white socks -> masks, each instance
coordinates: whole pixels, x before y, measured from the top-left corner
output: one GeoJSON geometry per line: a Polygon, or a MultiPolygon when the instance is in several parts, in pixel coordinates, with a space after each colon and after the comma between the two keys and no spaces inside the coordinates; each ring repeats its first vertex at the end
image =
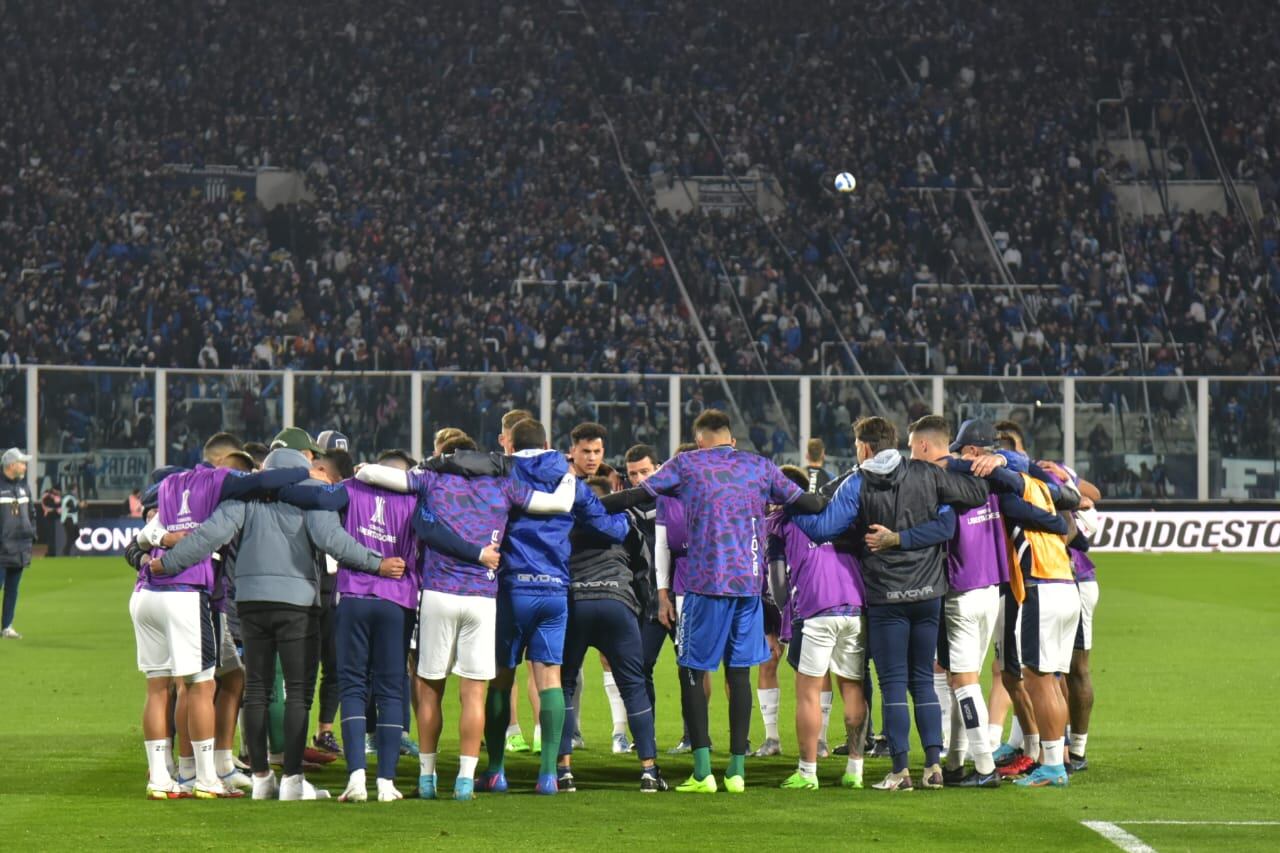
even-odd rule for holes
{"type": "Polygon", "coordinates": [[[935,693],[938,699],[941,712],[942,749],[949,752],[954,741],[951,740],[951,717],[952,707],[948,673],[935,671],[933,675],[933,682],[935,693]]]}
{"type": "Polygon", "coordinates": [[[827,690],[820,693],[820,703],[822,720],[819,736],[820,741],[826,742],[833,700],[833,695],[831,691],[827,690]]]}
{"type": "MultiPolygon", "coordinates": [[[[955,690],[957,705],[956,713],[961,719],[968,746],[968,750],[974,761],[975,770],[982,774],[991,774],[995,769],[990,743],[986,735],[988,728],[988,712],[979,684],[963,685],[955,690]]],[[[960,751],[957,744],[953,741],[953,749],[960,751]]],[[[957,728],[953,725],[953,731],[957,728]]]]}
{"type": "Polygon", "coordinates": [[[436,765],[437,753],[420,753],[420,774],[424,776],[436,776],[436,765]]]}
{"type": "Polygon", "coordinates": [[[991,724],[989,723],[987,727],[987,741],[992,750],[997,748],[1002,744],[1003,730],[1003,725],[991,724]]]}
{"type": "Polygon", "coordinates": [[[203,787],[215,787],[219,784],[219,780],[214,761],[214,738],[209,738],[205,740],[192,742],[197,783],[203,787]]]}
{"type": "Polygon", "coordinates": [[[605,671],[603,675],[604,688],[609,702],[614,735],[625,735],[627,731],[627,712],[622,698],[611,671],[605,671]]]}
{"type": "Polygon", "coordinates": [[[780,688],[763,688],[757,690],[757,694],[761,715],[764,723],[766,739],[779,740],[778,722],[779,714],[780,688]]]}
{"type": "Polygon", "coordinates": [[[179,756],[178,773],[180,779],[187,781],[195,780],[196,774],[196,766],[194,756],[179,756]]]}
{"type": "Polygon", "coordinates": [[[458,776],[459,779],[473,779],[474,777],[478,762],[478,756],[471,756],[461,755],[458,776]]]}
{"type": "Polygon", "coordinates": [[[1070,734],[1069,742],[1070,746],[1069,750],[1071,755],[1083,758],[1086,754],[1087,733],[1080,733],[1078,734],[1074,732],[1070,734]]]}
{"type": "Polygon", "coordinates": [[[173,758],[173,738],[164,738],[165,763],[168,773],[171,778],[176,779],[178,774],[178,770],[173,758]]]}
{"type": "Polygon", "coordinates": [[[1051,740],[1045,740],[1041,742],[1045,757],[1043,764],[1049,767],[1058,767],[1063,766],[1064,762],[1063,758],[1064,742],[1063,737],[1051,740]]]}
{"type": "Polygon", "coordinates": [[[509,725],[506,731],[506,736],[509,737],[522,734],[519,724],[513,724],[509,725]]]}
{"type": "Polygon", "coordinates": [[[1024,737],[1024,754],[1029,757],[1034,761],[1039,762],[1039,758],[1041,747],[1040,735],[1025,734],[1024,737]]]}
{"type": "Polygon", "coordinates": [[[229,749],[214,749],[215,770],[219,777],[226,776],[230,774],[236,769],[233,760],[233,751],[229,749]]]}
{"type": "Polygon", "coordinates": [[[164,739],[144,741],[144,747],[147,759],[150,783],[157,788],[167,788],[173,781],[168,768],[168,752],[171,747],[171,742],[164,739]]]}
{"type": "Polygon", "coordinates": [[[1019,719],[1015,713],[1011,711],[1013,718],[1007,743],[1014,748],[1022,748],[1024,743],[1024,734],[1019,719]]]}
{"type": "Polygon", "coordinates": [[[810,779],[816,779],[817,762],[798,761],[798,771],[800,775],[810,779]]]}

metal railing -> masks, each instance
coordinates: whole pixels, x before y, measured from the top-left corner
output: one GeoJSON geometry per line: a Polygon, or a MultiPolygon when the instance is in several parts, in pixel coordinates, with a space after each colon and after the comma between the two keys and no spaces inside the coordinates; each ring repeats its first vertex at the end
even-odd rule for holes
{"type": "Polygon", "coordinates": [[[87,499],[117,500],[144,482],[153,466],[197,462],[202,442],[215,431],[229,430],[248,440],[267,441],[283,426],[300,425],[313,433],[335,428],[349,435],[356,458],[368,458],[387,447],[405,447],[418,459],[431,450],[429,436],[444,425],[463,428],[485,447],[495,447],[502,413],[526,407],[550,427],[557,447],[566,447],[568,430],[579,421],[599,419],[607,429],[606,454],[616,461],[632,443],[654,444],[666,456],[691,435],[692,420],[706,407],[723,407],[733,412],[739,447],[768,455],[780,463],[799,463],[809,438],[823,438],[833,468],[852,464],[851,421],[877,413],[896,423],[903,447],[909,422],[927,413],[942,413],[953,425],[970,416],[1019,423],[1035,456],[1062,460],[1101,485],[1109,498],[1165,497],[1173,500],[1278,499],[1280,492],[1280,380],[1257,377],[912,376],[759,376],[391,371],[358,372],[193,370],[24,365],[0,368],[0,446],[23,446],[36,458],[28,471],[34,489],[53,481],[80,485],[87,499]],[[872,406],[865,392],[869,385],[880,405],[872,406]]]}

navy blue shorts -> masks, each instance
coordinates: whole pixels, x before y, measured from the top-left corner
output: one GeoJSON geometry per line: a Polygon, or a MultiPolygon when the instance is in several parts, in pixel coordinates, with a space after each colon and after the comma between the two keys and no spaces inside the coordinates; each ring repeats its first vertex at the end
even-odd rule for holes
{"type": "Polygon", "coordinates": [[[497,641],[496,646],[497,666],[514,670],[525,657],[530,661],[552,665],[561,665],[563,661],[565,638],[568,622],[568,599],[563,594],[549,595],[534,595],[500,592],[497,601],[497,641]]]}
{"type": "Polygon", "coordinates": [[[758,596],[744,597],[724,597],[687,593],[683,599],[677,635],[678,665],[697,671],[715,671],[722,661],[729,667],[752,667],[772,658],[765,637],[762,599],[758,596]]]}

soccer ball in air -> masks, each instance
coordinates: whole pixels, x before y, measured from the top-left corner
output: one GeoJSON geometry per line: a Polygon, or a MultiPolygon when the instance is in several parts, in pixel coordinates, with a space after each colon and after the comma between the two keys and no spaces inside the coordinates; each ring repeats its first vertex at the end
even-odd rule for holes
{"type": "Polygon", "coordinates": [[[856,178],[850,173],[846,172],[842,172],[835,177],[834,186],[837,191],[843,193],[850,193],[854,191],[856,187],[856,178]]]}

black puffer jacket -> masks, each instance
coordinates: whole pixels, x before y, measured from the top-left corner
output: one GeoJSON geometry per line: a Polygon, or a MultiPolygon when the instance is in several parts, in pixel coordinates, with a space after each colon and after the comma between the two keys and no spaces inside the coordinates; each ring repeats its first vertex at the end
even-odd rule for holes
{"type": "Polygon", "coordinates": [[[32,547],[36,532],[35,509],[30,490],[25,479],[11,479],[0,471],[0,568],[23,568],[30,564],[32,547]]]}
{"type": "MultiPolygon", "coordinates": [[[[859,524],[863,529],[879,523],[890,530],[901,531],[929,522],[942,504],[949,504],[958,513],[985,503],[989,494],[986,482],[966,474],[950,473],[929,462],[902,459],[892,468],[885,467],[882,454],[857,469],[860,477],[859,524]]],[[[894,604],[933,599],[946,595],[947,587],[944,544],[914,550],[887,550],[873,552],[863,547],[859,553],[868,605],[894,604]]]]}

